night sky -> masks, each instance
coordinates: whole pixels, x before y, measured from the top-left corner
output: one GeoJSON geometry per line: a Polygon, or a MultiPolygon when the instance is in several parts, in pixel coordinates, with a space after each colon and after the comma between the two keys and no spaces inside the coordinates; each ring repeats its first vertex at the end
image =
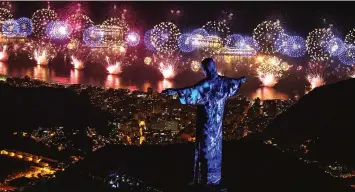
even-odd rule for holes
{"type": "MultiPolygon", "coordinates": [[[[322,2],[318,1],[312,2],[240,2],[176,2],[104,2],[82,2],[82,7],[85,8],[87,15],[98,25],[107,18],[114,15],[110,10],[115,3],[118,9],[126,8],[129,12],[131,19],[134,18],[139,30],[144,31],[163,21],[172,21],[172,17],[170,13],[171,9],[179,9],[182,13],[178,20],[174,19],[173,22],[179,25],[182,32],[186,32],[190,30],[201,26],[210,20],[214,20],[223,16],[222,11],[232,12],[234,17],[229,26],[231,26],[233,33],[251,34],[253,29],[260,23],[267,19],[279,19],[288,33],[294,35],[299,35],[305,37],[314,28],[326,26],[330,23],[334,25],[339,30],[339,35],[344,36],[351,28],[355,27],[355,11],[354,13],[355,2],[322,2]]],[[[42,1],[40,2],[13,2],[15,19],[22,16],[31,17],[34,11],[47,6],[47,2],[42,1]]],[[[68,8],[68,4],[75,5],[75,2],[55,2],[50,2],[52,8],[59,12],[68,8]]]]}

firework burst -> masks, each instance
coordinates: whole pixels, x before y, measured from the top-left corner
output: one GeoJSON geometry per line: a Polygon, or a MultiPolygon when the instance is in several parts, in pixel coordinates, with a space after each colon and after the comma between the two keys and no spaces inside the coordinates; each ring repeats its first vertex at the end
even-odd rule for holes
{"type": "Polygon", "coordinates": [[[348,44],[355,45],[355,28],[354,28],[348,32],[345,37],[345,43],[348,44]]]}
{"type": "Polygon", "coordinates": [[[70,36],[72,32],[72,28],[71,27],[68,23],[61,21],[53,21],[49,23],[48,23],[46,27],[46,31],[45,32],[47,36],[48,37],[52,40],[64,40],[69,39],[70,36]]]}
{"type": "Polygon", "coordinates": [[[355,66],[351,66],[351,67],[347,69],[347,76],[351,78],[355,78],[355,66]]]}
{"type": "Polygon", "coordinates": [[[313,62],[326,62],[330,60],[330,56],[331,56],[327,49],[327,45],[329,41],[335,37],[333,33],[330,28],[323,28],[319,29],[315,29],[308,34],[306,42],[307,51],[311,58],[313,62]]]}
{"type": "Polygon", "coordinates": [[[201,40],[201,36],[193,37],[194,38],[192,43],[195,47],[200,48],[201,51],[202,49],[202,52],[200,52],[203,56],[205,58],[209,57],[213,57],[216,55],[220,54],[221,51],[223,47],[223,41],[221,37],[217,36],[212,36],[208,35],[210,36],[203,36],[201,40]]]}
{"type": "Polygon", "coordinates": [[[228,65],[232,65],[232,69],[236,72],[242,74],[248,74],[248,76],[252,76],[255,75],[256,67],[259,65],[255,64],[255,58],[253,57],[243,57],[227,56],[223,56],[223,62],[224,62],[228,65]]]}
{"type": "Polygon", "coordinates": [[[71,37],[77,39],[82,39],[82,36],[83,30],[93,26],[94,24],[94,23],[89,17],[85,15],[80,13],[76,13],[76,14],[71,15],[66,21],[71,27],[73,30],[71,37]]]}
{"type": "Polygon", "coordinates": [[[49,61],[51,61],[56,55],[56,49],[51,43],[43,42],[45,41],[40,41],[38,42],[32,42],[27,45],[27,46],[29,50],[32,54],[32,58],[36,61],[37,65],[48,65],[49,61]]]}
{"type": "Polygon", "coordinates": [[[309,63],[308,69],[306,71],[306,80],[309,82],[310,86],[310,90],[312,90],[317,87],[324,85],[326,83],[325,81],[325,77],[326,73],[325,72],[327,67],[318,63],[309,63]]]}
{"type": "Polygon", "coordinates": [[[144,40],[143,38],[144,44],[146,49],[153,52],[157,50],[155,48],[152,44],[151,40],[152,32],[153,30],[151,29],[147,31],[146,31],[144,35],[144,40]]]}
{"type": "Polygon", "coordinates": [[[192,39],[191,37],[192,35],[188,33],[187,33],[180,35],[180,36],[178,40],[178,44],[180,51],[185,52],[190,52],[194,51],[195,48],[192,43],[192,39]]]}
{"type": "Polygon", "coordinates": [[[72,39],[68,44],[65,50],[66,55],[69,56],[70,56],[71,64],[72,64],[74,69],[82,69],[85,67],[85,63],[88,59],[88,57],[90,53],[90,49],[87,47],[82,46],[82,43],[79,41],[75,39],[72,39]]]}
{"type": "Polygon", "coordinates": [[[327,43],[327,50],[331,56],[337,56],[339,55],[346,50],[346,47],[343,41],[339,38],[334,38],[330,39],[327,43]]]}
{"type": "Polygon", "coordinates": [[[289,40],[288,38],[286,49],[284,50],[285,54],[286,54],[291,57],[297,58],[302,57],[306,54],[306,44],[305,40],[301,37],[297,36],[290,36],[289,40]]]}
{"type": "Polygon", "coordinates": [[[284,31],[282,27],[281,26],[279,21],[273,22],[275,21],[264,21],[255,28],[253,32],[253,37],[260,47],[260,52],[267,54],[272,54],[275,52],[274,47],[275,42],[280,38],[281,38],[284,33],[284,31]]]}
{"type": "Polygon", "coordinates": [[[280,79],[285,75],[285,73],[288,69],[288,64],[282,61],[280,58],[273,56],[272,57],[268,56],[260,59],[262,61],[257,61],[261,63],[257,69],[256,68],[257,76],[262,83],[264,87],[272,87],[276,84],[277,84],[280,79]]]}
{"type": "Polygon", "coordinates": [[[46,29],[46,25],[50,22],[58,20],[57,19],[57,15],[54,10],[48,9],[39,9],[41,10],[37,10],[32,16],[31,21],[32,19],[34,29],[33,32],[36,37],[43,37],[45,34],[46,29]]]}
{"type": "Polygon", "coordinates": [[[107,67],[107,69],[106,67],[108,73],[111,75],[117,75],[121,73],[122,71],[122,64],[120,62],[116,61],[113,64],[110,60],[109,57],[106,57],[107,67]]]}
{"type": "Polygon", "coordinates": [[[18,35],[20,31],[20,29],[19,25],[16,20],[10,19],[11,20],[6,20],[6,21],[2,23],[2,31],[4,36],[9,37],[14,37],[18,35]]]}
{"type": "Polygon", "coordinates": [[[102,23],[100,26],[104,33],[104,42],[106,46],[111,47],[119,46],[123,44],[130,28],[129,27],[127,23],[123,20],[119,18],[110,18],[102,23]]]}
{"type": "Polygon", "coordinates": [[[191,66],[190,67],[193,72],[199,72],[201,68],[201,66],[200,62],[196,61],[192,61],[191,64],[191,66]]]}
{"type": "Polygon", "coordinates": [[[19,26],[19,36],[26,37],[30,35],[32,33],[33,29],[33,25],[32,21],[29,18],[23,17],[21,18],[20,18],[16,20],[19,26]]]}
{"type": "Polygon", "coordinates": [[[347,65],[351,65],[355,64],[355,46],[349,45],[345,45],[344,51],[341,52],[338,56],[339,61],[344,64],[347,65]]]}
{"type": "Polygon", "coordinates": [[[223,38],[227,37],[230,33],[230,30],[226,23],[227,22],[219,21],[210,21],[206,23],[202,28],[203,29],[210,35],[218,36],[222,38],[223,38]]]}
{"type": "Polygon", "coordinates": [[[232,56],[249,57],[255,55],[258,50],[258,48],[257,44],[254,40],[253,38],[246,36],[242,36],[238,34],[233,34],[229,36],[228,36],[225,41],[225,46],[222,51],[221,53],[224,55],[232,56]]]}
{"type": "Polygon", "coordinates": [[[127,45],[132,47],[137,46],[140,42],[140,37],[138,33],[134,32],[129,32],[126,37],[125,39],[127,44],[127,45]]]}
{"type": "Polygon", "coordinates": [[[2,49],[0,52],[0,61],[7,61],[8,57],[7,51],[7,47],[8,46],[4,45],[3,44],[2,49]]]}
{"type": "Polygon", "coordinates": [[[98,27],[94,26],[88,28],[83,31],[83,40],[86,45],[90,47],[97,47],[102,45],[103,44],[104,36],[104,31],[98,27]]]}
{"type": "Polygon", "coordinates": [[[35,50],[33,54],[34,55],[34,59],[35,59],[38,65],[48,65],[49,61],[48,59],[48,55],[46,50],[35,50]]]}
{"type": "Polygon", "coordinates": [[[67,2],[65,6],[59,9],[56,9],[56,11],[58,15],[59,18],[63,20],[67,20],[70,17],[77,14],[77,15],[81,15],[80,14],[86,15],[90,14],[90,11],[88,2],[81,1],[79,2],[67,2]]]}
{"type": "Polygon", "coordinates": [[[116,75],[124,71],[124,68],[137,60],[137,50],[132,50],[129,52],[127,52],[127,46],[124,46],[124,45],[117,48],[95,48],[90,50],[89,59],[94,62],[99,63],[105,66],[108,73],[111,74],[116,75]]]}
{"type": "Polygon", "coordinates": [[[170,22],[162,22],[154,27],[150,34],[150,41],[153,46],[157,51],[165,54],[169,54],[177,50],[178,50],[178,39],[180,35],[180,31],[176,25],[170,22]]]}
{"type": "Polygon", "coordinates": [[[144,62],[146,65],[150,65],[152,61],[152,58],[150,57],[146,57],[144,58],[144,62]]]}
{"type": "Polygon", "coordinates": [[[83,69],[84,67],[84,63],[83,61],[78,59],[74,56],[71,56],[71,64],[72,64],[74,69],[83,69]]]}
{"type": "Polygon", "coordinates": [[[182,55],[178,54],[167,54],[159,53],[157,54],[153,54],[153,63],[156,68],[160,71],[164,78],[165,79],[173,79],[183,67],[182,59],[182,55]]]}
{"type": "Polygon", "coordinates": [[[9,20],[13,18],[13,16],[9,10],[4,8],[0,8],[0,23],[2,23],[6,21],[7,20],[9,20]]]}

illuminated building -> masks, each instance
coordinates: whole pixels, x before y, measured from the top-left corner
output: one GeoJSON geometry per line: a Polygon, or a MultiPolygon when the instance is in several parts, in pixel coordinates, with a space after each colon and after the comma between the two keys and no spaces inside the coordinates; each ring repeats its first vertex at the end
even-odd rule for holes
{"type": "Polygon", "coordinates": [[[256,52],[253,48],[245,49],[229,47],[226,47],[222,48],[222,49],[219,54],[221,55],[228,56],[232,56],[249,57],[253,56],[257,53],[256,52]]]}
{"type": "Polygon", "coordinates": [[[196,47],[205,47],[214,48],[218,48],[222,46],[222,39],[220,37],[216,36],[210,36],[202,37],[198,35],[192,37],[192,45],[196,47]]]}

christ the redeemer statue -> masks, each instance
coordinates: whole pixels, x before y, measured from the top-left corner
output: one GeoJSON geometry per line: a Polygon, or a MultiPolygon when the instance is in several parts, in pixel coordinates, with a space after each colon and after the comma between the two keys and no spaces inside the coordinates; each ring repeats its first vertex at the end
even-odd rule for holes
{"type": "Polygon", "coordinates": [[[196,141],[195,146],[194,173],[194,184],[201,186],[218,186],[221,181],[222,148],[222,123],[225,103],[228,98],[236,95],[242,83],[246,82],[247,78],[245,76],[238,79],[224,77],[218,75],[213,59],[207,58],[202,61],[202,67],[207,77],[193,86],[179,89],[166,89],[161,93],[168,95],[178,95],[181,103],[184,104],[188,104],[197,105],[196,141]]]}

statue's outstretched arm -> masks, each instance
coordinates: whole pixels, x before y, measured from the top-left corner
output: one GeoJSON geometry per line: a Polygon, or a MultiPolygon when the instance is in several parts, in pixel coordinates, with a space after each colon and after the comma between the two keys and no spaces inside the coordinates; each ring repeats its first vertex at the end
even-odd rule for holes
{"type": "Polygon", "coordinates": [[[233,83],[238,84],[245,83],[247,81],[247,77],[244,76],[242,77],[235,79],[237,78],[229,78],[231,79],[233,83]]]}
{"type": "Polygon", "coordinates": [[[184,104],[202,104],[202,98],[201,93],[202,89],[201,84],[200,82],[192,86],[183,88],[175,89],[167,89],[163,91],[162,90],[162,94],[169,95],[178,95],[181,103],[184,104]]]}
{"type": "Polygon", "coordinates": [[[239,89],[241,84],[246,82],[247,80],[247,78],[243,76],[243,77],[237,79],[233,78],[229,78],[230,81],[228,82],[230,83],[229,86],[229,92],[228,97],[231,97],[236,95],[239,89]]]}

